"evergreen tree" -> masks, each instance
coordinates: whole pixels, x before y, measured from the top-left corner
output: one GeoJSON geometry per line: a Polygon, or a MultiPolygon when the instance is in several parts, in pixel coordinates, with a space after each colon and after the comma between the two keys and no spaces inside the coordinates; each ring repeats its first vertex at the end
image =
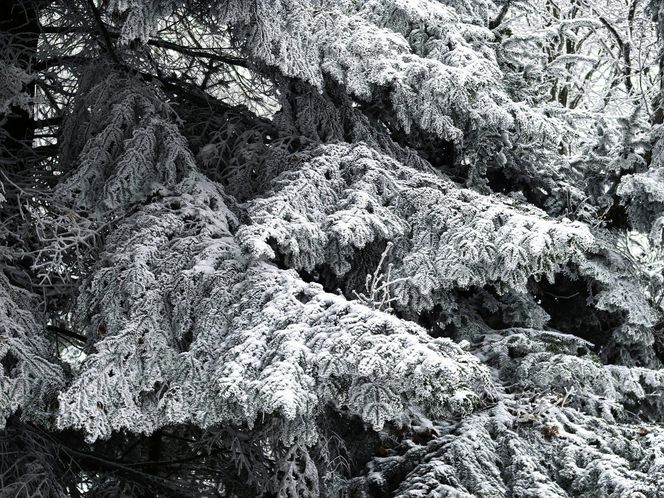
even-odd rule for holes
{"type": "Polygon", "coordinates": [[[0,497],[146,497],[151,496],[664,497],[664,310],[662,85],[664,6],[661,2],[559,0],[9,0],[0,21],[0,497]]]}

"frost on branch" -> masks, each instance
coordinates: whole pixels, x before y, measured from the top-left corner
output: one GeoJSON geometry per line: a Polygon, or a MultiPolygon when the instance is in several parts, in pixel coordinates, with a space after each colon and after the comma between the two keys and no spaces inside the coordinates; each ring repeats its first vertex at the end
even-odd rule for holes
{"type": "Polygon", "coordinates": [[[660,138],[653,151],[653,167],[642,173],[627,175],[623,177],[617,192],[628,205],[628,212],[633,226],[637,229],[649,232],[656,220],[664,214],[664,167],[662,167],[664,156],[664,139],[660,138]]]}
{"type": "MultiPolygon", "coordinates": [[[[124,135],[113,135],[116,124],[91,120],[92,134],[81,154],[82,167],[66,181],[80,185],[79,195],[71,201],[87,207],[95,198],[117,199],[127,216],[117,220],[77,301],[76,320],[90,338],[93,349],[71,385],[60,394],[58,426],[82,429],[91,441],[125,430],[135,433],[150,433],[167,425],[191,423],[201,427],[233,426],[248,432],[267,418],[276,420],[271,434],[275,455],[284,447],[284,460],[295,451],[306,461],[306,447],[319,439],[318,417],[328,405],[347,415],[356,415],[377,430],[387,421],[398,423],[420,411],[439,417],[472,411],[491,385],[482,366],[447,339],[431,340],[420,327],[324,292],[319,285],[303,283],[294,272],[279,270],[266,263],[245,264],[231,233],[238,221],[227,207],[227,199],[217,186],[198,173],[185,147],[181,163],[162,159],[154,152],[182,142],[180,138],[135,143],[147,125],[130,104],[126,115],[116,114],[124,135]],[[109,149],[108,161],[91,161],[92,153],[109,149]],[[155,175],[159,187],[151,189],[148,203],[144,188],[155,175]],[[133,215],[125,206],[145,202],[133,215]],[[135,171],[126,183],[122,171],[135,171]]],[[[141,101],[147,116],[156,111],[153,94],[141,101]]],[[[103,213],[116,204],[110,201],[101,207],[103,213]]]]}
{"type": "MultiPolygon", "coordinates": [[[[215,28],[228,26],[235,46],[251,57],[259,69],[267,65],[276,69],[281,76],[308,83],[321,93],[332,83],[339,85],[356,103],[378,109],[386,126],[404,133],[404,139],[417,144],[443,142],[455,149],[454,157],[444,159],[465,170],[470,168],[474,183],[485,184],[483,177],[488,167],[508,171],[508,177],[517,178],[524,173],[545,190],[540,205],[550,204],[547,209],[562,211],[562,199],[578,201],[582,194],[572,182],[568,182],[560,172],[572,173],[554,152],[572,129],[560,118],[534,110],[525,98],[514,98],[504,78],[504,69],[495,56],[499,49],[495,35],[488,27],[488,20],[498,8],[490,2],[456,2],[446,5],[434,1],[374,0],[367,2],[322,2],[315,0],[246,0],[218,3],[213,10],[215,28]]],[[[157,11],[169,12],[175,1],[156,1],[151,2],[123,1],[111,2],[110,9],[129,13],[123,29],[132,24],[153,26],[157,11]]],[[[328,113],[330,108],[316,107],[315,112],[328,113]]]]}
{"type": "Polygon", "coordinates": [[[393,242],[394,278],[409,277],[397,286],[399,303],[416,309],[431,308],[443,291],[456,287],[493,285],[502,290],[523,288],[528,278],[534,275],[551,277],[566,262],[580,258],[592,241],[589,231],[582,224],[554,221],[537,209],[517,206],[508,198],[483,196],[470,190],[458,188],[453,182],[432,173],[415,170],[360,144],[356,145],[329,145],[318,148],[310,156],[276,178],[271,193],[248,202],[248,211],[252,224],[241,227],[237,235],[244,249],[254,257],[272,259],[281,253],[289,266],[311,271],[327,263],[338,277],[350,271],[353,257],[364,248],[389,241],[393,242]]]}
{"type": "MultiPolygon", "coordinates": [[[[636,227],[650,230],[653,246],[661,243],[663,222],[657,190],[661,151],[655,146],[650,172],[642,173],[648,150],[628,119],[618,148],[607,139],[591,140],[588,114],[573,107],[596,100],[593,122],[634,103],[629,84],[654,77],[629,66],[628,41],[606,40],[596,73],[618,75],[608,94],[596,96],[594,77],[569,74],[595,60],[580,44],[594,44],[599,29],[634,30],[616,21],[617,4],[606,21],[561,18],[553,6],[529,26],[538,2],[474,0],[381,0],[324,2],[319,0],[108,0],[71,13],[69,1],[45,7],[45,40],[34,55],[35,85],[48,98],[38,105],[33,159],[3,179],[2,206],[15,230],[9,243],[21,265],[0,273],[1,417],[11,416],[5,433],[17,436],[7,452],[33,439],[17,415],[58,424],[57,451],[81,467],[80,476],[47,464],[51,449],[21,453],[47,455],[31,472],[58,475],[73,494],[148,495],[152,484],[191,484],[189,496],[216,494],[288,496],[662,496],[662,414],[661,333],[662,267],[647,265],[617,250],[617,236],[596,217],[624,196],[636,227]],[[71,323],[72,334],[85,340],[85,359],[65,378],[50,362],[48,341],[32,341],[41,320],[26,292],[37,276],[46,312],[71,323]],[[28,209],[13,201],[15,192],[31,200],[28,209]]],[[[30,81],[9,70],[0,107],[23,105],[10,97],[30,81]]],[[[574,1],[559,12],[592,8],[574,1]]],[[[657,115],[647,98],[642,116],[657,115]]]]}
{"type": "Polygon", "coordinates": [[[604,359],[624,365],[645,366],[652,368],[658,368],[662,365],[656,355],[655,338],[655,329],[661,318],[661,309],[660,305],[662,293],[661,259],[653,252],[657,249],[649,245],[646,236],[639,236],[645,245],[637,246],[627,233],[623,238],[609,232],[597,230],[595,234],[598,243],[594,250],[595,254],[585,260],[579,267],[579,273],[593,282],[593,291],[589,297],[589,302],[595,309],[607,312],[619,318],[618,326],[613,330],[602,353],[604,359]]]}
{"type": "Polygon", "coordinates": [[[136,41],[146,43],[155,32],[159,21],[170,14],[180,1],[178,0],[112,0],[105,5],[107,9],[110,13],[122,16],[123,20],[120,35],[120,39],[121,43],[126,44],[136,41]]]}
{"type": "Polygon", "coordinates": [[[616,192],[628,215],[631,227],[642,232],[650,233],[653,243],[660,246],[662,242],[661,224],[664,211],[664,128],[661,123],[643,122],[637,108],[630,117],[621,121],[621,133],[624,144],[620,155],[616,162],[625,171],[631,173],[622,176],[616,192]]]}
{"type": "MultiPolygon", "coordinates": [[[[317,402],[310,409],[316,410],[329,403],[359,415],[376,429],[380,429],[385,421],[398,421],[409,409],[405,400],[439,417],[471,411],[488,385],[486,374],[471,356],[465,354],[449,340],[432,340],[416,325],[347,301],[343,297],[326,293],[317,285],[304,283],[291,271],[284,272],[262,263],[250,269],[246,280],[238,289],[241,299],[238,304],[239,311],[230,323],[229,343],[240,346],[236,349],[222,350],[232,383],[251,396],[252,385],[268,385],[290,377],[290,370],[309,374],[317,402]],[[250,343],[262,361],[247,356],[243,361],[233,360],[237,350],[245,350],[250,343]],[[260,372],[252,372],[256,365],[275,365],[260,372]],[[263,338],[257,344],[256,337],[263,338]]],[[[284,413],[295,415],[294,407],[304,405],[300,402],[291,407],[284,405],[284,413]]],[[[273,396],[279,389],[264,389],[273,396]]],[[[277,409],[282,402],[274,399],[267,406],[277,401],[277,409]]]]}
{"type": "Polygon", "coordinates": [[[518,392],[555,394],[567,397],[563,405],[576,408],[590,415],[602,418],[608,422],[637,422],[641,420],[658,421],[662,418],[661,411],[664,388],[664,376],[660,370],[612,365],[603,365],[598,356],[591,352],[593,345],[577,337],[556,332],[547,332],[531,329],[508,329],[487,336],[479,354],[485,362],[498,370],[501,381],[512,383],[518,383],[518,392]]]}
{"type": "Polygon", "coordinates": [[[112,210],[116,216],[132,205],[143,201],[163,185],[170,186],[180,181],[187,172],[196,169],[196,165],[184,139],[171,121],[174,115],[172,111],[155,90],[138,81],[113,74],[108,75],[99,82],[94,75],[89,77],[81,91],[82,96],[63,131],[71,137],[64,154],[78,165],[74,172],[57,187],[56,195],[79,211],[102,215],[112,210]]]}
{"type": "MultiPolygon", "coordinates": [[[[256,435],[278,469],[288,469],[294,460],[304,463],[317,484],[320,460],[307,449],[320,443],[320,436],[326,433],[324,411],[331,408],[345,417],[358,416],[368,427],[379,431],[387,421],[398,425],[423,415],[440,418],[472,412],[493,388],[485,368],[448,339],[431,339],[422,327],[325,292],[319,284],[303,282],[294,270],[281,270],[266,262],[245,262],[231,233],[237,223],[218,187],[193,170],[178,185],[155,194],[152,201],[117,223],[79,297],[75,316],[94,346],[72,384],[59,395],[58,426],[82,429],[90,442],[123,430],[149,434],[165,426],[188,424],[212,430],[220,426],[256,435]]],[[[261,483],[263,490],[295,489],[298,496],[316,496],[316,492],[301,490],[301,470],[275,471],[269,484],[261,483]]],[[[236,457],[252,476],[264,460],[241,453],[236,457]]]]}
{"type": "MultiPolygon", "coordinates": [[[[360,102],[377,102],[382,99],[381,106],[390,110],[390,121],[407,133],[418,129],[452,142],[461,142],[468,131],[485,139],[509,130],[514,136],[513,143],[532,143],[545,147],[558,143],[562,122],[535,112],[525,104],[513,101],[501,80],[501,70],[490,45],[493,35],[486,25],[486,15],[461,15],[453,8],[428,0],[409,2],[394,0],[379,0],[368,2],[340,2],[336,3],[302,0],[258,1],[231,2],[218,8],[219,19],[229,23],[235,36],[253,58],[276,68],[285,76],[303,79],[322,90],[326,79],[335,81],[360,102]]],[[[506,149],[514,145],[509,139],[499,139],[506,149]]]]}
{"type": "MultiPolygon", "coordinates": [[[[562,409],[552,400],[541,400],[545,414],[534,422],[522,423],[515,414],[520,403],[527,406],[528,399],[518,399],[501,402],[490,411],[471,416],[456,426],[440,428],[441,436],[430,443],[424,451],[417,447],[398,459],[404,461],[412,458],[420,461],[401,483],[393,496],[413,498],[423,496],[499,497],[526,496],[566,498],[572,496],[602,496],[618,498],[624,496],[659,497],[664,495],[661,482],[663,476],[661,445],[664,434],[658,426],[641,427],[623,424],[611,424],[573,409],[562,409]]],[[[368,482],[369,489],[380,489],[382,483],[380,470],[400,467],[387,459],[374,463],[373,481],[368,482]]]]}
{"type": "Polygon", "coordinates": [[[588,343],[574,336],[531,329],[507,329],[489,334],[477,352],[483,361],[495,369],[497,380],[505,387],[497,404],[488,410],[473,414],[458,422],[435,423],[429,432],[435,436],[426,444],[408,436],[384,458],[376,458],[369,464],[367,475],[354,481],[357,490],[388,493],[401,497],[432,496],[496,497],[519,496],[563,497],[576,496],[641,496],[664,497],[662,440],[664,433],[660,427],[663,379],[660,371],[618,366],[603,366],[590,351],[588,343]],[[393,478],[405,474],[406,478],[393,478]]]}
{"type": "Polygon", "coordinates": [[[6,114],[13,107],[18,107],[27,111],[30,111],[31,98],[24,90],[25,86],[29,83],[31,79],[30,75],[15,65],[0,60],[0,114],[6,114]]]}
{"type": "Polygon", "coordinates": [[[77,316],[86,332],[93,340],[96,353],[90,356],[73,386],[60,396],[60,424],[85,428],[91,439],[110,436],[111,430],[129,429],[133,431],[150,433],[158,427],[157,407],[159,400],[156,394],[182,367],[185,359],[177,356],[187,350],[192,340],[191,321],[195,316],[190,307],[199,302],[205,289],[197,286],[197,280],[212,268],[219,259],[232,261],[235,245],[229,231],[226,208],[218,189],[191,172],[177,190],[159,201],[148,205],[119,225],[109,237],[99,263],[79,299],[77,316]]]}
{"type": "MultiPolygon", "coordinates": [[[[204,427],[224,422],[251,427],[260,414],[273,414],[290,422],[309,422],[328,403],[358,415],[377,429],[387,420],[398,421],[407,410],[406,400],[438,415],[471,411],[489,384],[484,371],[475,360],[448,340],[430,340],[420,327],[324,292],[318,285],[303,283],[294,272],[279,270],[262,262],[244,272],[223,217],[223,207],[209,183],[195,178],[178,187],[177,194],[151,204],[119,226],[110,237],[100,263],[79,301],[79,317],[95,340],[96,353],[88,358],[76,383],[61,396],[60,425],[84,428],[91,439],[109,436],[112,430],[129,429],[136,432],[152,432],[163,424],[193,422],[204,427]]],[[[299,432],[294,429],[283,438],[294,438],[299,432]]]]}
{"type": "MultiPolygon", "coordinates": [[[[54,352],[44,335],[44,324],[36,317],[37,299],[27,292],[12,285],[4,274],[0,272],[0,425],[4,428],[7,417],[20,410],[23,417],[29,420],[48,420],[47,405],[52,402],[63,383],[63,372],[54,358],[54,352]]],[[[0,265],[3,262],[0,255],[0,265]]]]}

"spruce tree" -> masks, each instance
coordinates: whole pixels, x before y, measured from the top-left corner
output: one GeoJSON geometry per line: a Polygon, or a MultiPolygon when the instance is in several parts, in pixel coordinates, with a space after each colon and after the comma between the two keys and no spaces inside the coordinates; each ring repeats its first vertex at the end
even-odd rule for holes
{"type": "Polygon", "coordinates": [[[664,259],[663,72],[664,6],[661,2],[560,0],[9,0],[0,16],[0,497],[338,497],[664,497],[664,259]]]}

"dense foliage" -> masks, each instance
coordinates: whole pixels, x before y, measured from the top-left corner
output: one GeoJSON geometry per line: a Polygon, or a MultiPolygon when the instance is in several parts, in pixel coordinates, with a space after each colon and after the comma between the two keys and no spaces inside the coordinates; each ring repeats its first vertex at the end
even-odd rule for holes
{"type": "Polygon", "coordinates": [[[523,497],[664,497],[664,109],[662,105],[664,2],[639,0],[10,0],[0,19],[0,497],[276,496],[523,497]]]}

